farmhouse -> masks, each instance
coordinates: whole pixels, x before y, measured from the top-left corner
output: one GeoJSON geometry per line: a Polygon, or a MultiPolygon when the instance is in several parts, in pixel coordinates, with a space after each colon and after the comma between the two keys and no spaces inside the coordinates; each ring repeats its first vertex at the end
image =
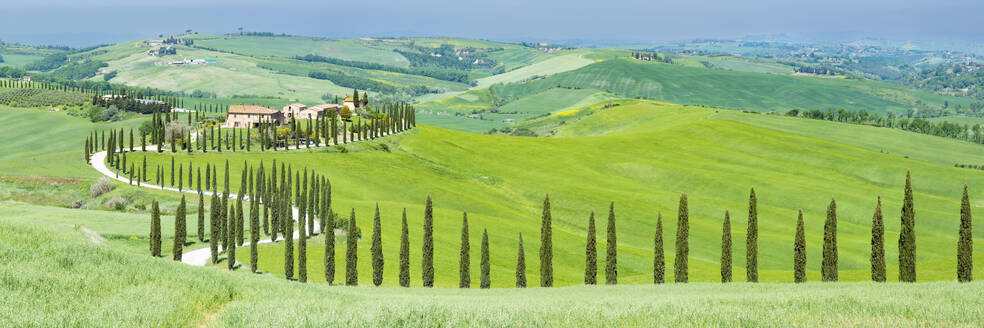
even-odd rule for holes
{"type": "Polygon", "coordinates": [[[301,117],[299,112],[306,110],[307,106],[303,104],[299,103],[295,103],[284,106],[282,110],[283,117],[286,118],[301,117]]]}
{"type": "Polygon", "coordinates": [[[307,118],[316,118],[321,117],[327,115],[337,115],[339,110],[344,106],[336,104],[322,104],[320,105],[313,106],[299,112],[297,117],[302,119],[307,118]]]}
{"type": "Polygon", "coordinates": [[[229,128],[244,127],[256,127],[262,123],[272,123],[278,125],[284,123],[284,116],[283,112],[261,106],[241,105],[231,105],[227,112],[227,117],[223,127],[229,128]]]}

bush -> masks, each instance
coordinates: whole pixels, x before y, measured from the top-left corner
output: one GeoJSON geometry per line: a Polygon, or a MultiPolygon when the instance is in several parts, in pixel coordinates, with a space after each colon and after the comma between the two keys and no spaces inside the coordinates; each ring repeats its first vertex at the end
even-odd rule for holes
{"type": "Polygon", "coordinates": [[[124,210],[127,204],[127,200],[124,198],[120,196],[113,196],[104,203],[107,208],[111,208],[117,210],[124,210]]]}
{"type": "Polygon", "coordinates": [[[95,183],[90,186],[90,192],[92,197],[98,197],[112,190],[114,187],[113,183],[106,177],[102,177],[95,183]]]}
{"type": "Polygon", "coordinates": [[[110,105],[109,108],[102,112],[101,117],[101,121],[118,121],[122,118],[121,111],[114,105],[110,105]]]}

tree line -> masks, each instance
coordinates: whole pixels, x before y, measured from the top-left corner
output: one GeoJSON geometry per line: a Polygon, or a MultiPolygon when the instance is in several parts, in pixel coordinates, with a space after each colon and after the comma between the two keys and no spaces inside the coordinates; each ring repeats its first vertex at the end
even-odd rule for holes
{"type": "Polygon", "coordinates": [[[107,160],[111,166],[132,176],[139,176],[146,180],[147,171],[135,171],[127,166],[126,152],[147,151],[147,143],[156,144],[156,151],[162,153],[169,149],[171,153],[200,151],[204,153],[210,151],[252,151],[253,143],[258,143],[260,151],[298,149],[342,144],[358,141],[370,140],[416,127],[415,118],[415,109],[407,103],[381,105],[378,111],[368,113],[362,121],[350,122],[336,115],[325,115],[305,120],[292,118],[282,127],[274,122],[264,122],[255,127],[224,129],[219,125],[197,124],[203,117],[197,112],[186,115],[187,123],[181,123],[176,112],[153,112],[150,124],[137,130],[137,136],[132,127],[127,135],[123,128],[109,131],[108,140],[105,131],[91,131],[84,141],[83,148],[84,159],[88,163],[95,152],[106,150],[107,160]],[[197,126],[193,132],[192,126],[197,126]]]}
{"type": "MultiPolygon", "coordinates": [[[[245,195],[250,195],[250,270],[255,272],[258,263],[256,245],[262,233],[276,242],[278,233],[283,235],[286,279],[307,282],[307,237],[325,233],[324,271],[326,283],[335,284],[335,234],[333,230],[339,217],[332,208],[330,179],[318,173],[292,169],[290,165],[274,162],[268,173],[261,162],[258,168],[251,168],[245,162],[235,206],[229,203],[229,162],[225,164],[224,192],[218,194],[217,169],[211,166],[211,183],[210,242],[213,264],[217,262],[222,251],[227,252],[229,270],[236,270],[235,247],[243,245],[244,223],[242,204],[245,195]],[[298,230],[298,262],[295,267],[293,233],[295,224],[298,230]],[[297,217],[290,214],[292,206],[298,209],[297,217]]],[[[899,282],[916,282],[916,221],[910,173],[906,173],[898,248],[899,282]]],[[[958,282],[972,282],[973,254],[972,219],[968,190],[965,184],[961,201],[956,267],[958,282]]],[[[830,199],[825,219],[821,260],[821,280],[827,282],[839,281],[838,224],[836,200],[830,199]]],[[[674,283],[687,283],[689,279],[689,234],[690,222],[688,196],[684,193],[679,198],[673,263],[674,283]]],[[[551,202],[548,194],[543,201],[540,224],[539,275],[540,287],[552,287],[554,282],[551,202]]],[[[871,221],[870,275],[873,282],[887,281],[883,214],[880,196],[876,202],[871,221]]],[[[753,187],[749,194],[746,233],[746,282],[759,282],[757,197],[753,187]]],[[[421,280],[424,287],[434,287],[434,215],[432,199],[428,196],[425,203],[421,249],[421,280]]],[[[341,284],[354,286],[359,284],[355,209],[352,209],[343,227],[345,247],[345,274],[341,284]]],[[[606,224],[605,285],[618,284],[618,261],[615,203],[610,202],[606,224]]],[[[797,216],[791,263],[795,283],[806,282],[807,253],[803,215],[801,209],[797,216]]],[[[584,285],[598,284],[598,251],[594,211],[588,215],[585,249],[584,285]]],[[[385,266],[381,239],[381,218],[377,204],[372,223],[371,247],[372,285],[380,286],[385,266]]],[[[462,212],[458,287],[471,288],[470,233],[467,212],[462,212]]],[[[653,284],[666,283],[666,270],[662,214],[658,212],[653,235],[653,284]]],[[[732,231],[729,211],[725,211],[722,226],[720,273],[722,283],[733,282],[732,231]]],[[[398,271],[400,287],[410,286],[410,245],[405,207],[402,216],[398,271]]],[[[489,256],[488,230],[483,228],[479,266],[479,288],[489,288],[491,284],[489,256]]],[[[516,288],[527,288],[525,253],[521,232],[517,244],[515,283],[516,288]]],[[[155,201],[151,216],[151,255],[160,256],[159,212],[155,201]]],[[[180,261],[180,246],[184,241],[184,202],[183,198],[175,222],[175,260],[180,261]]],[[[204,200],[200,173],[197,186],[199,195],[198,239],[204,241],[204,200]]]]}
{"type": "Polygon", "coordinates": [[[312,54],[301,56],[295,56],[294,59],[310,62],[321,62],[364,69],[378,70],[405,74],[425,76],[440,80],[469,84],[470,80],[468,73],[459,71],[435,68],[417,67],[407,68],[385,65],[376,63],[357,61],[353,61],[321,56],[312,54]]]}
{"type": "Polygon", "coordinates": [[[917,133],[962,140],[979,144],[984,144],[984,126],[977,124],[972,125],[955,123],[944,121],[935,122],[922,118],[908,118],[892,116],[882,116],[864,111],[851,112],[844,109],[829,109],[825,111],[815,110],[804,110],[794,109],[786,112],[786,116],[802,117],[814,119],[893,128],[917,133]]]}

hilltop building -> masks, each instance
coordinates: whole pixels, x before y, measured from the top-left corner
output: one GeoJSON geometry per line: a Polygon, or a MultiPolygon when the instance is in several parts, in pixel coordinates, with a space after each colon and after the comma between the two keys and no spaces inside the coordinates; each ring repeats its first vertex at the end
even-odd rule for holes
{"type": "Polygon", "coordinates": [[[272,123],[276,125],[283,124],[285,120],[283,112],[275,109],[267,108],[261,106],[241,105],[234,105],[229,107],[226,120],[222,127],[229,128],[235,128],[256,127],[262,123],[272,123]]]}
{"type": "Polygon", "coordinates": [[[344,106],[336,104],[322,104],[320,105],[313,106],[299,112],[297,117],[303,119],[312,118],[316,118],[321,117],[327,115],[338,115],[338,111],[344,106]]]}

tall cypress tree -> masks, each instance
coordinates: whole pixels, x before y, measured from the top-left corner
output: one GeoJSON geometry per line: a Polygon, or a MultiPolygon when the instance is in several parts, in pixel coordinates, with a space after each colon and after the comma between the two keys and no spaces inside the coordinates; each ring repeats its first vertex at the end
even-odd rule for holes
{"type": "Polygon", "coordinates": [[[174,240],[172,252],[173,254],[173,260],[177,261],[181,261],[183,251],[183,247],[186,239],[186,202],[185,197],[183,194],[181,200],[177,209],[175,217],[174,240]]]}
{"type": "Polygon", "coordinates": [[[689,218],[688,203],[686,194],[682,194],[679,202],[676,241],[676,251],[674,267],[675,283],[688,283],[688,267],[689,245],[689,218]]]}
{"type": "Polygon", "coordinates": [[[958,261],[957,270],[958,282],[971,282],[973,279],[973,247],[972,224],[972,217],[967,185],[965,183],[961,203],[959,235],[957,254],[958,261]]]}
{"type": "Polygon", "coordinates": [[[541,287],[552,287],[553,283],[553,272],[552,259],[553,255],[552,246],[552,221],[550,207],[549,195],[547,195],[543,203],[543,210],[541,220],[541,242],[539,254],[540,256],[540,283],[541,287]]]}
{"type": "Polygon", "coordinates": [[[404,207],[402,215],[402,224],[401,235],[400,250],[399,257],[400,255],[399,274],[399,283],[401,287],[409,287],[410,282],[409,259],[409,251],[410,249],[408,227],[407,221],[406,210],[404,207]]]}
{"type": "Polygon", "coordinates": [[[824,228],[824,240],[822,266],[822,280],[834,282],[838,281],[838,261],[837,234],[836,201],[832,199],[827,209],[827,216],[824,228]]]}
{"type": "Polygon", "coordinates": [[[654,234],[654,269],[653,274],[654,284],[663,284],[665,281],[665,262],[663,242],[663,226],[661,213],[658,213],[658,217],[657,221],[656,230],[654,234]]]}
{"type": "Polygon", "coordinates": [[[587,231],[585,255],[586,261],[585,265],[584,280],[584,285],[593,285],[597,283],[597,255],[596,234],[596,230],[594,216],[594,211],[590,212],[587,231]]]}
{"type": "Polygon", "coordinates": [[[250,269],[254,274],[258,268],[258,243],[260,238],[259,201],[257,198],[257,189],[262,183],[253,184],[251,181],[253,198],[251,198],[250,207],[250,269]]]}
{"type": "Polygon", "coordinates": [[[720,268],[721,272],[721,282],[724,283],[732,282],[732,276],[733,272],[732,267],[732,237],[729,211],[726,210],[722,227],[722,235],[721,258],[720,268]]]}
{"type": "Polygon", "coordinates": [[[470,251],[469,236],[467,216],[467,212],[464,212],[462,221],[461,242],[459,258],[459,288],[470,288],[470,251]]]}
{"type": "Polygon", "coordinates": [[[346,285],[351,286],[358,286],[358,274],[357,261],[358,263],[357,246],[358,238],[356,235],[356,225],[355,221],[356,219],[354,207],[351,212],[349,221],[348,222],[348,230],[346,234],[346,285]]]}
{"type": "Polygon", "coordinates": [[[904,202],[901,212],[901,229],[899,239],[899,274],[901,282],[916,282],[916,260],[915,221],[912,189],[911,184],[911,177],[909,172],[907,172],[905,186],[904,202]]]}
{"type": "Polygon", "coordinates": [[[215,264],[218,262],[218,234],[218,207],[219,203],[217,193],[213,192],[211,201],[210,206],[210,235],[209,239],[212,263],[215,264]]]}
{"type": "Polygon", "coordinates": [[[159,204],[155,199],[152,203],[151,217],[150,246],[151,255],[155,257],[161,257],[160,240],[161,236],[160,219],[160,215],[159,204]]]}
{"type": "MultiPolygon", "coordinates": [[[[293,247],[293,239],[294,221],[292,210],[290,205],[292,199],[290,195],[290,189],[291,183],[289,178],[286,183],[282,184],[279,208],[280,212],[281,230],[284,236],[285,260],[285,277],[289,280],[293,279],[294,268],[293,247]]],[[[290,177],[289,172],[286,176],[290,177]]]]}
{"type": "Polygon", "coordinates": [[[204,236],[205,232],[204,227],[204,196],[203,192],[199,189],[199,194],[198,211],[197,216],[198,214],[198,227],[197,231],[199,242],[204,242],[204,236]]]}
{"type": "Polygon", "coordinates": [[[614,202],[611,202],[608,220],[607,232],[606,255],[606,284],[611,285],[617,285],[617,246],[616,231],[614,207],[614,202]]]}
{"type": "Polygon", "coordinates": [[[433,213],[431,197],[428,195],[425,206],[424,223],[422,249],[422,279],[424,287],[433,287],[434,281],[433,242],[433,213]]]}
{"type": "Polygon", "coordinates": [[[871,280],[877,282],[885,282],[887,277],[886,270],[886,264],[884,244],[884,227],[880,195],[877,200],[877,204],[872,219],[871,236],[871,280]]]}
{"type": "Polygon", "coordinates": [[[746,236],[746,282],[758,282],[758,268],[757,264],[758,254],[758,242],[757,205],[757,198],[753,187],[750,192],[749,201],[749,211],[746,236]]]}
{"type": "Polygon", "coordinates": [[[381,285],[383,279],[384,263],[381,236],[381,222],[379,208],[377,203],[374,217],[373,230],[371,249],[373,276],[373,284],[377,286],[381,285]]]}
{"type": "Polygon", "coordinates": [[[523,234],[519,233],[518,249],[516,271],[515,270],[516,281],[515,288],[525,288],[527,284],[526,276],[525,253],[523,243],[522,235],[523,234]]]}
{"type": "Polygon", "coordinates": [[[490,265],[489,242],[488,238],[487,229],[483,229],[483,232],[481,248],[481,260],[480,265],[481,269],[480,282],[480,288],[485,289],[490,288],[490,265]]]}
{"type": "Polygon", "coordinates": [[[324,269],[326,282],[330,285],[334,283],[335,269],[335,243],[334,214],[333,210],[329,207],[326,222],[328,227],[325,234],[324,269]]]}
{"type": "MultiPolygon", "coordinates": [[[[228,229],[225,235],[228,236],[228,248],[226,249],[228,270],[235,270],[236,258],[236,250],[237,244],[233,235],[236,231],[235,224],[227,224],[228,229]]],[[[229,204],[229,214],[226,221],[236,221],[242,213],[241,208],[241,199],[239,199],[238,211],[234,208],[232,204],[229,204]]]]}
{"type": "Polygon", "coordinates": [[[802,210],[799,210],[798,215],[795,239],[794,244],[794,282],[799,283],[806,282],[806,252],[805,231],[802,210]]]}
{"type": "MultiPolygon", "coordinates": [[[[305,222],[309,213],[304,210],[306,207],[306,197],[302,196],[297,198],[297,205],[299,209],[298,224],[298,281],[306,284],[307,278],[306,261],[307,263],[306,254],[307,226],[305,222]]],[[[304,179],[304,183],[307,184],[307,175],[305,172],[304,179]]],[[[302,187],[302,188],[306,194],[306,189],[302,187]]]]}

